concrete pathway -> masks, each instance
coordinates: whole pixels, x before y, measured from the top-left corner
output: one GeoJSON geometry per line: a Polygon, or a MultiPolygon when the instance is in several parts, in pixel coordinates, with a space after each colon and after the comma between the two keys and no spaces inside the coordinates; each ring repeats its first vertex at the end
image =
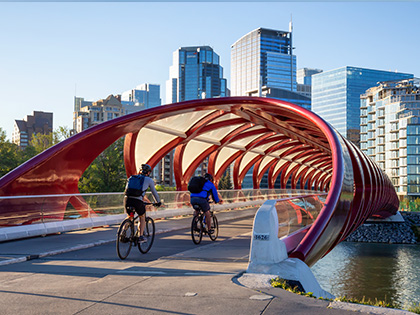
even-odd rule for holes
{"type": "MultiPolygon", "coordinates": [[[[335,307],[328,302],[300,296],[277,288],[271,288],[262,282],[256,281],[250,284],[241,284],[242,274],[247,267],[252,223],[252,216],[230,212],[217,214],[221,225],[219,239],[212,243],[206,235],[198,247],[192,243],[189,228],[190,217],[157,222],[158,235],[149,254],[142,255],[135,248],[125,261],[118,260],[115,249],[116,226],[4,243],[0,244],[1,261],[0,270],[0,314],[171,314],[352,314],[356,311],[355,305],[349,308],[342,303],[335,307]]],[[[400,311],[381,309],[382,314],[404,314],[400,311]]],[[[365,314],[369,311],[357,309],[365,314]]]]}

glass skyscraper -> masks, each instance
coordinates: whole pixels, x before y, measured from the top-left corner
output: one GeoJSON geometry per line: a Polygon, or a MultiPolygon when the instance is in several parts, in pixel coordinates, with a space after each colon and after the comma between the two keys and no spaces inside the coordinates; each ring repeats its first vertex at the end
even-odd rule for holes
{"type": "Polygon", "coordinates": [[[140,110],[145,109],[156,107],[161,105],[160,90],[160,85],[154,84],[149,84],[145,83],[137,86],[134,89],[126,91],[121,94],[121,101],[127,114],[140,110]]]}
{"type": "Polygon", "coordinates": [[[237,41],[231,47],[231,90],[233,96],[247,96],[251,91],[259,90],[263,87],[272,88],[283,89],[291,91],[296,91],[296,57],[292,53],[292,32],[281,31],[262,28],[258,28],[245,35],[237,41]]]}
{"type": "Polygon", "coordinates": [[[418,79],[409,79],[410,80],[380,82],[379,86],[370,88],[361,98],[361,137],[360,146],[363,152],[367,155],[381,167],[391,180],[399,196],[408,196],[410,200],[420,197],[420,87],[418,79]]]}
{"type": "Polygon", "coordinates": [[[215,53],[211,47],[207,46],[196,46],[192,47],[181,47],[173,53],[173,63],[170,69],[170,77],[166,85],[166,104],[189,100],[228,96],[227,95],[226,79],[223,78],[223,69],[219,63],[219,55],[215,53]]]}
{"type": "Polygon", "coordinates": [[[360,138],[360,95],[365,93],[366,90],[381,81],[397,80],[413,78],[412,74],[376,70],[347,66],[337,69],[323,72],[312,76],[312,110],[319,115],[334,127],[338,132],[349,140],[359,146],[360,138]]]}

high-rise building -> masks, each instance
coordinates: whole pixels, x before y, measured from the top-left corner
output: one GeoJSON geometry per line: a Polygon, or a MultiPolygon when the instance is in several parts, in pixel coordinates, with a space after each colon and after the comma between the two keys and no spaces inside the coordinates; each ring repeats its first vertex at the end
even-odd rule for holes
{"type": "Polygon", "coordinates": [[[420,87],[418,79],[406,79],[408,80],[382,82],[377,86],[370,88],[361,97],[361,114],[360,118],[361,134],[360,148],[367,155],[381,167],[391,180],[399,196],[406,196],[412,199],[420,197],[420,87]]]}
{"type": "Polygon", "coordinates": [[[317,74],[322,72],[323,70],[318,69],[302,68],[297,70],[297,93],[298,93],[307,97],[311,98],[312,76],[312,75],[317,74]]]}
{"type": "Polygon", "coordinates": [[[223,77],[223,69],[219,63],[219,55],[215,53],[211,47],[207,46],[196,46],[192,47],[181,47],[173,53],[173,63],[170,69],[170,75],[166,85],[166,104],[189,100],[228,96],[226,81],[223,77]]]}
{"type": "Polygon", "coordinates": [[[50,134],[53,130],[53,113],[51,112],[34,111],[32,115],[28,115],[22,120],[15,120],[14,129],[12,136],[12,142],[16,144],[21,147],[26,147],[34,134],[40,133],[41,134],[50,134]]]}
{"type": "MultiPolygon", "coordinates": [[[[234,96],[253,96],[268,97],[282,100],[296,104],[310,110],[311,108],[311,102],[310,97],[298,93],[296,79],[296,57],[293,53],[292,36],[292,28],[290,23],[289,32],[264,28],[259,28],[252,31],[242,37],[231,46],[231,94],[234,96]]],[[[252,169],[246,175],[242,184],[242,188],[252,188],[252,169]]],[[[265,174],[260,185],[261,188],[269,187],[266,181],[267,174],[265,174]]]]}
{"type": "Polygon", "coordinates": [[[275,98],[281,100],[295,104],[300,106],[306,109],[311,110],[311,97],[303,94],[305,93],[293,92],[289,90],[275,88],[271,88],[264,86],[260,90],[248,91],[247,96],[275,98]]]}
{"type": "Polygon", "coordinates": [[[121,103],[122,103],[126,113],[131,113],[139,110],[146,109],[162,105],[161,104],[160,91],[160,85],[154,84],[150,84],[147,83],[136,86],[134,89],[126,91],[121,94],[121,103]]]}
{"type": "Polygon", "coordinates": [[[377,70],[347,66],[317,74],[312,76],[312,110],[319,115],[329,123],[341,134],[358,146],[360,141],[360,95],[364,93],[369,88],[376,85],[379,81],[397,80],[413,78],[413,74],[377,70]]]}
{"type": "Polygon", "coordinates": [[[73,127],[75,132],[80,132],[90,127],[98,124],[121,116],[125,114],[123,106],[120,101],[120,95],[115,96],[110,94],[106,99],[102,99],[95,102],[90,102],[86,101],[82,98],[75,98],[75,109],[77,108],[76,101],[80,103],[80,109],[74,112],[73,119],[73,127]]]}
{"type": "Polygon", "coordinates": [[[292,32],[290,26],[290,31],[288,32],[263,28],[256,29],[245,35],[237,41],[231,47],[231,92],[233,96],[243,96],[248,95],[250,91],[260,90],[264,87],[271,88],[282,89],[296,92],[297,88],[296,83],[296,57],[292,53],[292,32]]]}

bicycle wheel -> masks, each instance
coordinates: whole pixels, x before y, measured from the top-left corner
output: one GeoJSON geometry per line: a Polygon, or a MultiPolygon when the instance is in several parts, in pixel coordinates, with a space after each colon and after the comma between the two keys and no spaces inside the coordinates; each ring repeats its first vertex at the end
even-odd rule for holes
{"type": "Polygon", "coordinates": [[[200,243],[202,238],[203,230],[202,216],[200,215],[198,216],[193,216],[192,222],[191,225],[191,233],[192,239],[195,244],[199,244],[200,243]]]}
{"type": "Polygon", "coordinates": [[[146,223],[145,228],[143,234],[143,236],[145,236],[147,240],[144,242],[140,242],[139,240],[138,247],[140,252],[144,254],[148,252],[152,246],[153,242],[154,242],[155,232],[155,227],[154,220],[150,217],[146,217],[146,223]]]}
{"type": "Polygon", "coordinates": [[[125,219],[121,224],[118,231],[117,236],[116,245],[117,249],[117,253],[120,259],[124,259],[129,255],[132,245],[132,240],[134,233],[134,227],[133,222],[129,219],[125,219]]]}
{"type": "Polygon", "coordinates": [[[211,226],[213,230],[213,233],[208,235],[212,241],[215,241],[217,239],[219,231],[218,221],[216,216],[213,213],[211,214],[212,218],[212,222],[211,226]]]}

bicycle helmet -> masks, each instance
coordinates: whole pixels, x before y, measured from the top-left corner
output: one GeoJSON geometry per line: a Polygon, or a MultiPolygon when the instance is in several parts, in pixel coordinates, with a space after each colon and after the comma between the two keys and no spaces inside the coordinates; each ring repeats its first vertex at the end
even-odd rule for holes
{"type": "Polygon", "coordinates": [[[204,178],[212,182],[213,182],[213,176],[211,174],[207,173],[204,175],[204,178]]]}
{"type": "Polygon", "coordinates": [[[145,175],[146,174],[150,173],[152,170],[151,166],[147,164],[142,164],[141,167],[141,173],[145,175]]]}

